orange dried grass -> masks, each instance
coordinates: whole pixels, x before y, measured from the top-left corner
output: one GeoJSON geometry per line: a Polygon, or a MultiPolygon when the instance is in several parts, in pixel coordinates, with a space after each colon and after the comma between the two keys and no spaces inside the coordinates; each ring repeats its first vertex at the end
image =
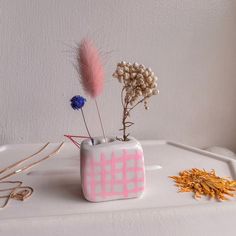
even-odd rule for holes
{"type": "Polygon", "coordinates": [[[209,172],[195,168],[194,168],[190,170],[186,170],[179,173],[179,176],[170,176],[175,182],[177,187],[179,188],[179,192],[193,192],[194,194],[194,198],[197,199],[202,197],[203,196],[207,196],[207,197],[216,199],[220,201],[229,200],[226,196],[235,197],[236,195],[232,192],[236,192],[236,180],[230,180],[230,179],[226,177],[223,178],[216,175],[215,170],[212,170],[209,172]]]}

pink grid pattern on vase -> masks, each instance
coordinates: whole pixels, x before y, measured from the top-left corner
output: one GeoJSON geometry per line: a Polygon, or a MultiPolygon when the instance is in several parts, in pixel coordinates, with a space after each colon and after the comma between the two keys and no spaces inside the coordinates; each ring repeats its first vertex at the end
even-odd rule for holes
{"type": "Polygon", "coordinates": [[[124,149],[122,156],[116,156],[113,151],[110,157],[106,157],[104,153],[100,153],[100,160],[97,161],[92,158],[88,158],[85,166],[84,179],[83,178],[84,186],[84,192],[88,200],[96,202],[97,201],[102,201],[118,199],[138,197],[143,193],[144,189],[145,181],[144,164],[143,155],[142,151],[135,151],[133,154],[129,153],[124,149]]]}

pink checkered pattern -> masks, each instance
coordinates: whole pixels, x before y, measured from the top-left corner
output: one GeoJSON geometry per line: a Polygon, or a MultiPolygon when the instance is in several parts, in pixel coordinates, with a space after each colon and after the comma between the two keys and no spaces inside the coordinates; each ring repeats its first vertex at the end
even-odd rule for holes
{"type": "Polygon", "coordinates": [[[94,202],[118,199],[129,198],[137,197],[141,195],[144,190],[145,181],[144,164],[143,155],[142,151],[135,151],[133,154],[129,153],[125,150],[123,150],[123,154],[120,156],[115,156],[114,152],[107,158],[103,152],[98,160],[94,160],[94,158],[88,158],[85,165],[85,169],[83,175],[83,190],[87,199],[94,202]]]}

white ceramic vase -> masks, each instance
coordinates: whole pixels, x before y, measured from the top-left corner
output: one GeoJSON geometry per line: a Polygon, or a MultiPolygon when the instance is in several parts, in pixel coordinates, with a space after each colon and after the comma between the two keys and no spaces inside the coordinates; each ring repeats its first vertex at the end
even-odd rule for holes
{"type": "Polygon", "coordinates": [[[90,139],[84,140],[81,144],[80,159],[81,157],[81,180],[83,195],[88,201],[97,202],[121,199],[136,198],[141,196],[144,191],[145,185],[145,174],[143,150],[140,143],[135,139],[131,137],[128,142],[120,141],[115,138],[107,138],[106,143],[103,138],[94,138],[94,144],[93,146],[90,139]]]}

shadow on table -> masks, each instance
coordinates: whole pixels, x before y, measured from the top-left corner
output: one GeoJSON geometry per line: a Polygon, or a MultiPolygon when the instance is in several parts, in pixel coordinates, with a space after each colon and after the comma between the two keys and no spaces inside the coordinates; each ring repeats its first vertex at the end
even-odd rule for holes
{"type": "Polygon", "coordinates": [[[32,171],[27,174],[36,179],[33,181],[37,181],[37,192],[39,192],[45,196],[49,198],[53,198],[74,201],[86,201],[83,196],[80,180],[80,176],[77,170],[41,170],[36,171],[32,171]]]}

